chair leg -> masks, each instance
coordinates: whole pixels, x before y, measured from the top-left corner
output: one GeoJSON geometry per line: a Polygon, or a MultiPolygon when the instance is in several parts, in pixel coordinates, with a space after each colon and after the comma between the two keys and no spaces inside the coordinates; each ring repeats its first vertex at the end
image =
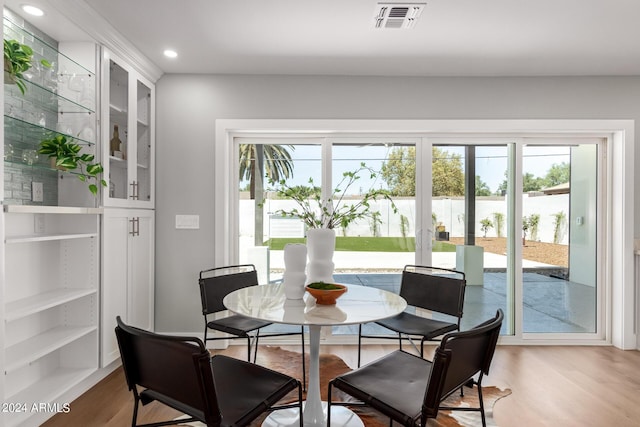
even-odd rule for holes
{"type": "Polygon", "coordinates": [[[250,362],[251,362],[251,345],[252,347],[251,340],[251,336],[248,336],[247,339],[247,361],[250,362]]]}
{"type": "Polygon", "coordinates": [[[301,326],[301,337],[302,359],[302,386],[304,391],[306,391],[306,378],[305,347],[304,330],[304,326],[301,326]]]}
{"type": "Polygon", "coordinates": [[[298,391],[299,401],[298,400],[299,406],[298,404],[299,410],[299,427],[303,427],[304,423],[303,418],[303,404],[302,393],[302,389],[299,385],[298,387],[298,391]]]}
{"type": "Polygon", "coordinates": [[[400,350],[402,350],[402,340],[401,333],[398,333],[399,347],[400,350]]]}
{"type": "Polygon", "coordinates": [[[358,345],[357,362],[357,366],[359,369],[361,362],[361,350],[362,330],[362,324],[359,324],[358,329],[358,345]]]}
{"type": "Polygon", "coordinates": [[[329,382],[328,386],[327,405],[327,427],[331,427],[331,404],[332,400],[331,396],[332,388],[332,382],[329,382]]]}
{"type": "Polygon", "coordinates": [[[137,425],[137,417],[139,402],[139,397],[136,392],[135,394],[134,392],[134,404],[132,420],[132,427],[136,427],[137,425]]]}
{"type": "Polygon", "coordinates": [[[254,358],[253,363],[255,364],[257,359],[257,355],[259,340],[259,333],[260,333],[259,329],[258,329],[255,336],[255,341],[254,358]]]}
{"type": "Polygon", "coordinates": [[[486,427],[486,422],[484,406],[483,401],[482,388],[481,384],[477,384],[479,403],[480,408],[482,423],[482,427],[486,427]]]}

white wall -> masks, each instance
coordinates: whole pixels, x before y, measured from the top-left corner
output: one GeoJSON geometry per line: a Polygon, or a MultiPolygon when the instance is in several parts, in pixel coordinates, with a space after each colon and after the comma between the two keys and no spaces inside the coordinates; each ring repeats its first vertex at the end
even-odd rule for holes
{"type": "MultiPolygon", "coordinates": [[[[241,76],[165,75],[157,83],[157,100],[156,287],[156,330],[170,332],[188,332],[201,331],[203,327],[197,281],[198,271],[213,265],[214,168],[215,119],[541,119],[640,119],[640,77],[602,78],[414,78],[299,76],[241,76]],[[200,230],[174,230],[175,214],[200,214],[200,230]]],[[[640,227],[640,198],[635,198],[635,234],[638,238],[640,227]]],[[[636,150],[635,166],[639,165],[640,150],[636,150]]]]}

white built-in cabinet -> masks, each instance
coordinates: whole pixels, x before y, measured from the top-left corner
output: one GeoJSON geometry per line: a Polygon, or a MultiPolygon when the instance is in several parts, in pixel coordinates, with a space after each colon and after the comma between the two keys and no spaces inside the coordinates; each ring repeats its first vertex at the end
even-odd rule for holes
{"type": "Polygon", "coordinates": [[[153,330],[154,298],[154,86],[125,62],[93,43],[59,43],[5,9],[4,36],[34,47],[36,62],[43,58],[54,64],[50,69],[35,66],[29,73],[24,94],[14,85],[4,84],[3,147],[5,161],[0,163],[0,185],[3,189],[0,222],[0,372],[0,396],[7,409],[0,417],[0,426],[37,425],[53,415],[116,366],[119,354],[114,332],[116,315],[138,327],[153,330]],[[52,168],[48,158],[34,156],[41,140],[58,134],[75,139],[84,152],[95,154],[104,167],[104,178],[110,185],[95,198],[73,174],[52,168]],[[117,123],[125,154],[111,153],[108,144],[117,123]],[[35,197],[32,182],[42,183],[43,197],[35,197]],[[34,405],[50,405],[44,410],[34,411],[34,405]]]}
{"type": "Polygon", "coordinates": [[[154,330],[154,218],[155,112],[155,86],[141,75],[125,61],[107,49],[103,49],[101,57],[102,83],[101,113],[103,126],[102,131],[102,151],[106,176],[109,183],[108,190],[103,192],[104,213],[102,227],[103,244],[102,251],[102,261],[101,366],[106,366],[120,357],[114,331],[117,315],[127,323],[146,330],[154,330]],[[111,144],[117,126],[120,144],[111,144]]]}
{"type": "Polygon", "coordinates": [[[87,378],[98,369],[99,313],[99,285],[100,217],[98,209],[73,207],[4,206],[4,342],[4,402],[8,404],[23,404],[21,408],[9,408],[3,415],[4,426],[18,425],[37,413],[32,407],[44,402],[54,404],[59,402],[61,395],[87,378]]]}
{"type": "Polygon", "coordinates": [[[147,330],[154,330],[154,273],[153,269],[154,239],[154,211],[145,209],[125,209],[109,208],[104,211],[102,228],[103,242],[102,312],[102,354],[101,359],[102,367],[107,365],[119,357],[118,345],[113,331],[116,325],[116,316],[121,316],[126,323],[147,330]]]}
{"type": "Polygon", "coordinates": [[[33,48],[35,65],[24,74],[26,80],[24,94],[13,84],[5,84],[3,89],[4,115],[2,178],[2,221],[1,302],[0,363],[3,374],[0,384],[3,406],[0,426],[37,425],[63,407],[70,392],[88,381],[99,370],[100,314],[100,229],[102,208],[98,208],[99,200],[88,191],[87,184],[72,174],[52,167],[48,158],[37,153],[41,140],[62,134],[80,145],[83,153],[99,154],[97,136],[96,45],[92,43],[58,43],[6,10],[2,30],[6,39],[14,39],[33,48]],[[51,62],[50,68],[39,66],[41,58],[51,62]],[[40,192],[34,190],[34,183],[40,184],[40,192]]]}
{"type": "Polygon", "coordinates": [[[102,150],[105,161],[105,172],[109,182],[109,190],[104,192],[104,206],[154,208],[154,192],[155,90],[154,85],[143,77],[125,62],[105,48],[102,55],[102,68],[103,78],[102,82],[103,144],[102,150]],[[110,142],[114,136],[117,127],[120,143],[114,146],[110,142]]]}

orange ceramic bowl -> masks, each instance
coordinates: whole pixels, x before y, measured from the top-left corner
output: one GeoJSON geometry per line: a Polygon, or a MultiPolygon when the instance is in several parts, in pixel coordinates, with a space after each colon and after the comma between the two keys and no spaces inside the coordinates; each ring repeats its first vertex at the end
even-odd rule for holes
{"type": "Polygon", "coordinates": [[[316,299],[316,303],[323,305],[331,305],[336,304],[336,300],[347,291],[347,287],[344,285],[335,284],[333,283],[329,284],[321,282],[316,283],[311,283],[306,286],[306,290],[316,299]],[[323,289],[317,287],[331,287],[331,289],[323,289]]]}

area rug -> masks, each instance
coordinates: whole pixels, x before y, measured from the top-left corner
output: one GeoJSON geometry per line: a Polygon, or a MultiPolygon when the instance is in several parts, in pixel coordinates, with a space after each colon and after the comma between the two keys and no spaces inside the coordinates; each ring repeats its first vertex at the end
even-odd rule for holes
{"type": "MultiPolygon", "coordinates": [[[[261,346],[258,353],[257,363],[302,380],[302,361],[299,353],[284,350],[278,347],[266,346],[261,346]]],[[[445,427],[474,427],[482,425],[480,416],[478,412],[455,411],[440,411],[436,420],[430,420],[428,426],[445,427]]],[[[323,400],[327,400],[327,389],[329,381],[338,375],[351,371],[350,367],[339,357],[331,354],[320,354],[320,375],[321,395],[323,400]]],[[[485,386],[483,390],[487,426],[496,426],[493,416],[493,406],[498,400],[512,393],[509,389],[490,386],[485,386]]],[[[351,409],[359,415],[366,427],[389,427],[389,418],[368,407],[352,407],[351,409]]],[[[455,407],[459,406],[478,407],[478,398],[476,388],[472,389],[465,389],[465,396],[461,398],[457,392],[444,403],[448,406],[455,407]]],[[[353,401],[353,399],[339,390],[335,390],[333,394],[333,401],[353,401]]],[[[259,427],[268,413],[251,423],[251,427],[259,427]]],[[[296,399],[297,392],[292,392],[291,396],[285,397],[284,401],[292,401],[296,399]]],[[[306,365],[308,370],[309,363],[307,354],[306,365]]],[[[188,424],[194,426],[203,425],[198,423],[188,424]]]]}

